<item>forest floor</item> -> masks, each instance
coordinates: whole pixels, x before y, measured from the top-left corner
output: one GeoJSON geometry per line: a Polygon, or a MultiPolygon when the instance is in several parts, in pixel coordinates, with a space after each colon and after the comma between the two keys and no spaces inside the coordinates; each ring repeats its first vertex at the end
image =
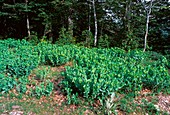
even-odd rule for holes
{"type": "MultiPolygon", "coordinates": [[[[65,94],[61,91],[61,87],[58,85],[63,78],[59,73],[65,70],[64,66],[68,66],[67,65],[71,66],[71,62],[66,64],[58,67],[50,67],[50,74],[52,77],[51,81],[54,83],[54,90],[52,94],[48,97],[43,96],[39,99],[35,98],[25,95],[14,93],[17,91],[13,90],[7,94],[0,95],[0,115],[99,115],[99,114],[103,115],[103,110],[99,101],[97,101],[92,104],[89,103],[82,99],[81,98],[82,104],[77,105],[71,104],[73,105],[68,105],[66,104],[67,100],[67,98],[65,94]]],[[[168,94],[161,93],[157,94],[153,94],[152,91],[148,90],[149,89],[145,89],[138,93],[140,94],[134,98],[133,99],[133,103],[131,99],[127,99],[125,94],[118,94],[118,95],[114,100],[115,106],[116,104],[114,111],[119,115],[146,115],[152,113],[154,114],[155,111],[160,111],[160,114],[170,114],[170,95],[168,94]]],[[[34,73],[36,70],[29,76],[31,77],[35,76],[34,73]]]]}

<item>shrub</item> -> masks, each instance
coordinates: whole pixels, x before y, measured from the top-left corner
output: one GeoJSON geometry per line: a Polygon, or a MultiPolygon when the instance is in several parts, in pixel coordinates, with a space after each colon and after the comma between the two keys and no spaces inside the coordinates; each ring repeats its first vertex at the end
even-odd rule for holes
{"type": "Polygon", "coordinates": [[[13,88],[16,84],[15,78],[14,77],[6,76],[2,74],[0,74],[0,92],[4,93],[7,92],[13,88]]]}
{"type": "MultiPolygon", "coordinates": [[[[164,87],[169,87],[170,85],[170,77],[167,70],[163,64],[162,66],[158,60],[157,61],[153,60],[156,63],[149,65],[151,64],[143,64],[142,61],[145,60],[145,56],[142,52],[138,51],[127,53],[120,49],[86,49],[84,48],[74,56],[73,67],[67,67],[65,72],[62,74],[66,77],[62,83],[64,86],[65,90],[69,95],[73,94],[75,95],[77,91],[79,95],[81,95],[87,99],[91,98],[93,99],[97,99],[104,100],[110,95],[114,92],[133,92],[135,93],[143,88],[148,88],[153,89],[156,91],[163,88],[164,87]]],[[[70,99],[72,98],[67,98],[70,99]]]]}
{"type": "Polygon", "coordinates": [[[34,96],[38,98],[40,98],[42,96],[48,96],[52,93],[54,86],[52,82],[48,81],[45,81],[41,83],[35,87],[36,88],[32,90],[32,96],[34,96]]]}
{"type": "Polygon", "coordinates": [[[100,36],[98,43],[98,47],[101,48],[109,48],[110,44],[109,37],[106,35],[102,36],[100,36]]]}
{"type": "Polygon", "coordinates": [[[56,43],[56,44],[61,45],[66,45],[73,44],[77,41],[72,37],[74,36],[71,36],[69,32],[64,28],[61,28],[61,31],[59,33],[59,37],[57,42],[56,43]]]}

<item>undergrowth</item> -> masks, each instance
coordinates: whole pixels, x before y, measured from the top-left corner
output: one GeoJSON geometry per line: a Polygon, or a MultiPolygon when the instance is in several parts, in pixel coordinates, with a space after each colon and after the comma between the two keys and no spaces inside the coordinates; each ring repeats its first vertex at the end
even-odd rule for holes
{"type": "Polygon", "coordinates": [[[54,88],[54,84],[49,80],[51,79],[46,80],[48,69],[43,70],[36,74],[36,78],[40,78],[41,80],[36,79],[31,81],[29,77],[32,71],[40,65],[59,66],[71,61],[74,64],[71,66],[67,66],[65,71],[61,74],[65,77],[61,83],[63,90],[67,95],[67,99],[69,104],[73,103],[77,105],[77,98],[82,97],[87,100],[93,101],[100,100],[100,103],[108,109],[106,105],[113,105],[111,100],[107,102],[109,97],[113,98],[112,94],[119,93],[125,94],[128,93],[133,93],[134,97],[137,96],[138,92],[145,88],[158,92],[164,89],[169,88],[170,84],[170,76],[167,68],[169,63],[165,57],[155,52],[144,52],[140,50],[134,50],[127,52],[121,49],[117,48],[107,48],[103,49],[97,48],[90,48],[80,47],[73,45],[65,45],[63,46],[55,44],[51,44],[44,42],[34,45],[24,40],[20,41],[18,40],[9,39],[5,40],[1,40],[0,43],[0,92],[6,93],[12,89],[16,88],[19,93],[27,94],[29,92],[29,96],[34,96],[39,98],[42,96],[49,96],[52,92],[54,88]],[[29,84],[30,85],[36,86],[32,89],[28,89],[29,84]]]}

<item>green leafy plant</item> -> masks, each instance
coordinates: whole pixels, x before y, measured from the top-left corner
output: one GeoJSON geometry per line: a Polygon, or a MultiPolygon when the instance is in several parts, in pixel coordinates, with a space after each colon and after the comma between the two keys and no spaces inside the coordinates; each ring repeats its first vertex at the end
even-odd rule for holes
{"type": "Polygon", "coordinates": [[[138,48],[139,44],[139,40],[133,32],[134,31],[130,31],[126,33],[127,38],[123,40],[122,41],[122,48],[126,50],[132,50],[138,48]]]}
{"type": "MultiPolygon", "coordinates": [[[[90,98],[95,99],[106,100],[106,97],[112,93],[113,92],[132,92],[136,95],[138,91],[142,90],[144,88],[155,89],[153,90],[158,91],[164,87],[169,87],[170,85],[169,81],[170,77],[167,69],[164,65],[160,64],[160,61],[165,58],[161,58],[160,60],[151,60],[155,62],[151,64],[145,64],[142,62],[146,59],[147,55],[146,55],[142,52],[138,51],[125,53],[125,51],[118,49],[88,49],[82,48],[74,57],[73,63],[73,67],[66,67],[66,71],[62,75],[66,77],[65,78],[62,82],[67,92],[69,98],[67,99],[71,99],[71,95],[75,92],[79,92],[79,95],[83,95],[83,97],[87,99],[90,98]]],[[[163,61],[166,62],[166,59],[163,61]]]]}
{"type": "Polygon", "coordinates": [[[113,102],[115,97],[115,93],[113,92],[110,97],[110,98],[107,99],[105,103],[106,105],[106,113],[109,115],[112,113],[111,110],[114,104],[114,102],[113,102]]]}
{"type": "Polygon", "coordinates": [[[49,74],[50,68],[51,67],[45,68],[45,67],[41,69],[41,67],[37,72],[36,70],[36,74],[35,79],[38,80],[44,81],[48,74],[49,74]]]}
{"type": "Polygon", "coordinates": [[[36,96],[34,97],[40,98],[42,96],[48,96],[52,93],[54,86],[52,82],[48,80],[48,81],[41,82],[40,84],[35,87],[36,88],[32,90],[32,96],[36,96]]]}
{"type": "Polygon", "coordinates": [[[83,32],[82,30],[82,34],[81,38],[83,38],[83,46],[88,47],[89,47],[89,48],[93,46],[94,37],[92,33],[93,32],[91,32],[88,30],[84,30],[83,32]]]}
{"type": "Polygon", "coordinates": [[[61,45],[65,45],[74,44],[75,42],[75,38],[74,40],[73,36],[71,36],[69,32],[63,27],[62,29],[61,27],[61,31],[59,33],[59,37],[57,42],[55,43],[61,45]]]}
{"type": "Polygon", "coordinates": [[[0,74],[0,92],[5,93],[12,89],[12,87],[13,89],[16,84],[16,81],[14,77],[6,76],[2,74],[0,74]]]}
{"type": "Polygon", "coordinates": [[[16,90],[20,93],[26,93],[27,89],[26,84],[22,83],[20,84],[18,84],[16,88],[16,90]]]}
{"type": "MultiPolygon", "coordinates": [[[[48,96],[53,92],[54,85],[48,78],[48,81],[46,77],[49,71],[49,69],[44,68],[37,72],[36,76],[41,79],[40,81],[36,80],[30,82],[29,76],[32,70],[36,68],[41,65],[57,66],[68,63],[68,62],[72,62],[72,65],[65,67],[67,69],[62,74],[64,78],[61,84],[64,90],[67,95],[68,104],[74,103],[75,104],[80,104],[77,100],[80,96],[87,100],[93,101],[98,100],[106,107],[109,114],[113,107],[115,107],[111,98],[107,98],[110,96],[113,98],[113,93],[131,93],[135,96],[144,88],[150,89],[157,92],[170,87],[170,76],[167,69],[168,61],[165,57],[157,53],[148,51],[144,52],[140,50],[130,50],[127,52],[119,48],[92,48],[80,47],[73,45],[65,45],[61,46],[56,44],[51,44],[46,42],[42,42],[36,45],[29,44],[27,41],[23,41],[10,39],[5,41],[0,40],[0,92],[4,93],[14,88],[16,88],[19,93],[24,93],[28,90],[31,90],[31,95],[39,98],[42,96],[48,96]],[[36,86],[31,89],[27,89],[27,85],[31,85],[36,86]]],[[[128,109],[124,106],[122,106],[123,109],[128,109]]]]}
{"type": "Polygon", "coordinates": [[[102,36],[100,36],[98,43],[98,47],[101,48],[109,48],[110,44],[109,37],[106,35],[102,36]]]}

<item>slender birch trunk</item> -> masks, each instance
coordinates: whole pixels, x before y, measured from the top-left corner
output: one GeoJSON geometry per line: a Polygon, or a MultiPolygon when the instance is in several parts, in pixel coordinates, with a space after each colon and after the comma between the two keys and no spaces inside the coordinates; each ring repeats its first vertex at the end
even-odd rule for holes
{"type": "Polygon", "coordinates": [[[45,36],[47,32],[47,24],[45,24],[44,31],[43,37],[44,36],[45,36]]]}
{"type": "Polygon", "coordinates": [[[153,4],[153,0],[150,1],[150,4],[148,10],[147,7],[144,2],[144,1],[141,0],[141,1],[146,13],[146,25],[145,34],[144,43],[144,47],[143,52],[145,52],[147,47],[147,39],[148,35],[149,27],[150,16],[153,4]]]}
{"type": "Polygon", "coordinates": [[[97,32],[98,27],[97,23],[97,19],[95,5],[95,1],[93,0],[92,3],[94,16],[95,27],[95,31],[94,42],[94,46],[97,46],[97,38],[98,30],[97,32]]]}
{"type": "MultiPolygon", "coordinates": [[[[30,31],[30,26],[29,22],[28,13],[26,15],[27,27],[28,38],[30,38],[30,34],[31,36],[30,31]]],[[[25,0],[26,6],[26,11],[28,11],[28,0],[25,0]]]]}
{"type": "Polygon", "coordinates": [[[146,25],[145,34],[144,43],[144,47],[143,52],[145,52],[147,47],[147,40],[148,32],[149,20],[149,14],[147,14],[146,25]]]}

